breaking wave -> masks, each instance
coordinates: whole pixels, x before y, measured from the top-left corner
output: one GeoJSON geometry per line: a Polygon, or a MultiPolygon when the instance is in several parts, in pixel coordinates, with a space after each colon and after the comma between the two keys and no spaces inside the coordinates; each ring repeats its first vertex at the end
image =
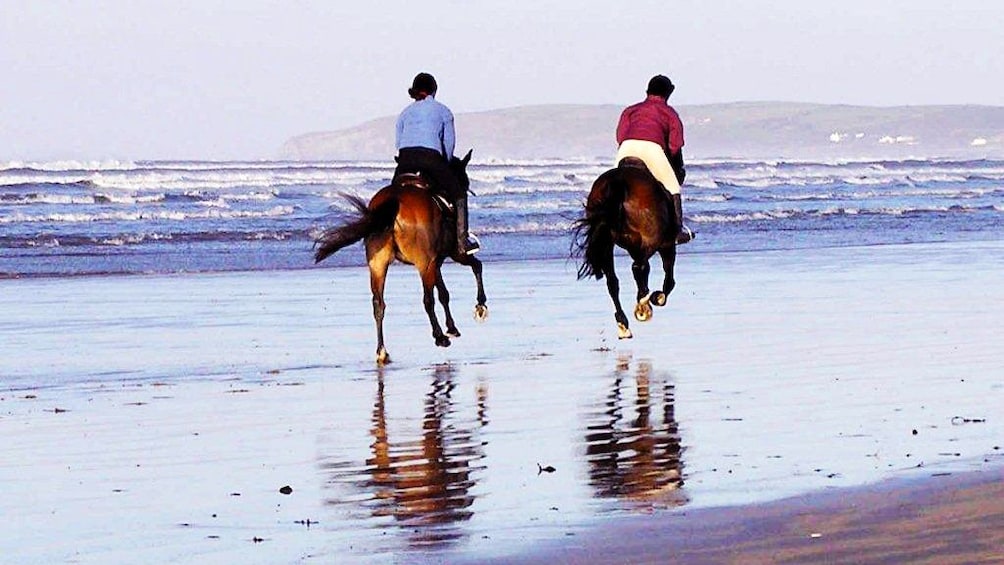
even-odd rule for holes
{"type": "MultiPolygon", "coordinates": [[[[388,162],[10,161],[0,164],[0,271],[3,276],[130,272],[157,270],[274,269],[309,265],[310,239],[356,213],[342,195],[348,193],[367,199],[390,181],[394,166],[388,162]]],[[[1004,161],[980,160],[844,160],[828,162],[716,159],[690,161],[683,193],[685,218],[702,236],[686,247],[686,253],[795,245],[803,247],[892,242],[939,241],[957,238],[999,238],[1004,231],[1004,161]]],[[[483,240],[482,259],[566,257],[569,247],[554,242],[567,237],[595,179],[612,165],[604,159],[558,160],[542,159],[473,162],[468,168],[474,194],[470,197],[471,227],[483,240]]],[[[360,260],[359,252],[339,264],[360,260]]]]}

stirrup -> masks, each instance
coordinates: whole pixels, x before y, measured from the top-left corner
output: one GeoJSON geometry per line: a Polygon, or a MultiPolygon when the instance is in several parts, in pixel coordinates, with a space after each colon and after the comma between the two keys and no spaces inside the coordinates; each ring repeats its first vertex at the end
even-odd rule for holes
{"type": "Polygon", "coordinates": [[[680,245],[688,243],[692,241],[696,238],[696,233],[692,231],[689,227],[685,225],[681,225],[680,231],[677,235],[676,240],[676,244],[680,245]],[[681,236],[683,237],[683,241],[681,241],[681,236]]]}
{"type": "Polygon", "coordinates": [[[473,255],[479,251],[481,246],[480,241],[474,234],[469,233],[466,241],[463,242],[463,247],[459,250],[464,254],[473,255]]]}

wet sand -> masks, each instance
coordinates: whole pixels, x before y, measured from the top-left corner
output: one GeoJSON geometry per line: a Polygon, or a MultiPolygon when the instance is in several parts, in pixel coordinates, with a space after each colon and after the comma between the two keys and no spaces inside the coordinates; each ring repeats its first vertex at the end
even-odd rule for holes
{"type": "MultiPolygon", "coordinates": [[[[827,559],[853,561],[977,562],[999,547],[1004,388],[1004,352],[998,346],[1004,315],[1004,242],[724,254],[681,254],[677,291],[649,324],[633,323],[635,340],[618,341],[603,283],[574,280],[574,264],[561,261],[486,265],[490,318],[484,325],[472,322],[473,280],[456,265],[445,271],[462,335],[449,349],[433,347],[412,269],[393,267],[388,288],[387,341],[394,364],[376,370],[366,271],[360,268],[254,273],[0,281],[0,425],[5,443],[0,469],[1,562],[422,562],[431,561],[612,562],[665,561],[658,547],[695,562],[813,562],[825,546],[827,559]]],[[[628,265],[621,265],[628,300],[628,265]]]]}
{"type": "Polygon", "coordinates": [[[542,543],[533,550],[495,560],[500,563],[719,563],[723,564],[826,563],[865,564],[870,563],[991,564],[1004,562],[1004,472],[1000,469],[911,480],[890,480],[874,486],[807,495],[764,504],[685,511],[616,521],[561,540],[542,543]]]}

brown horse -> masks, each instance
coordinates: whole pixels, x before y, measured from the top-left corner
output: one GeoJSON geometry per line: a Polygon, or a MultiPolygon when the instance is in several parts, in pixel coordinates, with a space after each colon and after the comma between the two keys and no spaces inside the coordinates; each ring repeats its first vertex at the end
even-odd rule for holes
{"type": "Polygon", "coordinates": [[[619,282],[614,269],[614,245],[624,248],[632,258],[632,270],[637,286],[637,303],[633,314],[640,321],[648,321],[652,316],[652,305],[663,306],[675,286],[674,271],[676,256],[676,237],[679,227],[674,204],[665,189],[639,160],[626,158],[617,167],[602,173],[593,184],[585,206],[584,216],[576,221],[574,246],[584,259],[577,273],[580,280],[592,276],[598,279],[606,277],[608,291],[614,304],[619,339],[633,337],[619,299],[619,282]],[[662,289],[650,293],[648,282],[650,271],[649,259],[658,252],[662,259],[665,276],[662,289]]]}
{"type": "MultiPolygon", "coordinates": [[[[448,336],[461,337],[449,307],[449,293],[442,277],[441,266],[447,257],[472,268],[477,284],[477,303],[475,307],[475,320],[484,321],[488,314],[482,278],[482,263],[475,256],[458,253],[456,242],[455,213],[448,209],[420,175],[403,175],[376,193],[368,204],[356,196],[342,195],[358,210],[358,216],[344,225],[327,230],[316,240],[315,264],[339,250],[360,240],[365,240],[366,255],[370,273],[373,311],[377,332],[377,362],[381,365],[391,362],[384,344],[383,321],[385,312],[384,289],[388,267],[395,259],[415,266],[421,278],[423,289],[423,302],[432,327],[432,334],[437,346],[448,347],[451,343],[448,336]],[[441,327],[435,311],[433,288],[437,290],[445,314],[446,334],[441,327]]],[[[468,189],[470,181],[465,170],[471,156],[470,150],[463,159],[452,158],[451,168],[458,178],[463,189],[468,189]]]]}

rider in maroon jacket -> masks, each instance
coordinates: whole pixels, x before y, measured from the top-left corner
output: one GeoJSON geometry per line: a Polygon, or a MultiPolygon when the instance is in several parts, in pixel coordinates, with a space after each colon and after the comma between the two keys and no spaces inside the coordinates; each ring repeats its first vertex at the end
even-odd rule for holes
{"type": "Polygon", "coordinates": [[[677,244],[688,243],[694,236],[693,232],[683,224],[681,188],[686,175],[682,153],[684,143],[683,126],[678,114],[667,102],[675,87],[668,77],[657,75],[649,81],[646,100],[628,107],[622,112],[617,129],[618,154],[617,161],[629,156],[641,159],[652,173],[663,185],[670,194],[674,202],[680,231],[677,236],[677,244]]]}

